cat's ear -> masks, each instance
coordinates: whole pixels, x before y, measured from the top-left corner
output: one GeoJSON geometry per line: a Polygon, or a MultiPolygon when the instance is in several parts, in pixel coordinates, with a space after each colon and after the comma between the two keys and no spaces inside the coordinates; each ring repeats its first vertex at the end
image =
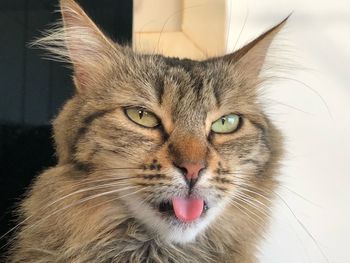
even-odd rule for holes
{"type": "Polygon", "coordinates": [[[60,10],[62,15],[63,25],[63,36],[69,59],[73,65],[74,69],[74,78],[78,91],[83,91],[85,87],[89,84],[91,85],[92,81],[97,78],[96,74],[100,74],[101,68],[108,66],[111,57],[119,56],[120,52],[120,48],[101,32],[101,31],[77,3],[73,0],[60,0],[60,10]]]}
{"type": "Polygon", "coordinates": [[[279,23],[261,35],[257,38],[233,53],[223,56],[222,59],[232,65],[243,68],[246,74],[253,78],[258,76],[264,64],[268,50],[272,42],[278,33],[279,33],[286,23],[290,15],[279,23]]]}

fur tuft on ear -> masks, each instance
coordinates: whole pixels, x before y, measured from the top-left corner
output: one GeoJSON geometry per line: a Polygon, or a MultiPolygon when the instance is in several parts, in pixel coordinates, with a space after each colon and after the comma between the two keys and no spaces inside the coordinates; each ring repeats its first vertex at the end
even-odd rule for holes
{"type": "Polygon", "coordinates": [[[95,79],[101,68],[108,66],[111,57],[116,57],[121,56],[121,48],[106,36],[100,30],[82,9],[74,0],[60,0],[60,11],[62,15],[62,21],[53,29],[49,31],[41,38],[33,42],[32,45],[48,50],[50,54],[49,58],[54,60],[72,63],[74,68],[74,75],[75,81],[78,91],[83,91],[85,87],[95,79]]]}
{"type": "Polygon", "coordinates": [[[260,73],[265,61],[268,50],[272,42],[276,36],[282,29],[285,25],[291,14],[282,21],[261,35],[257,38],[233,53],[224,56],[223,59],[229,63],[239,67],[245,68],[250,77],[254,78],[258,77],[259,73],[260,73]]]}

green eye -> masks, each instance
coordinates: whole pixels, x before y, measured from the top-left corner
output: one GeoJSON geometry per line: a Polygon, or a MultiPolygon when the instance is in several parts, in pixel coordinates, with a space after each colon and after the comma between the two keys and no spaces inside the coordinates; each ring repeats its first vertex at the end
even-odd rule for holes
{"type": "Polygon", "coordinates": [[[138,107],[133,107],[135,108],[127,108],[125,111],[126,115],[130,118],[129,119],[138,124],[145,127],[149,128],[153,128],[159,125],[159,121],[157,117],[152,113],[142,108],[138,107]]]}
{"type": "Polygon", "coordinates": [[[211,130],[216,133],[231,133],[235,131],[238,127],[240,122],[240,118],[238,115],[234,114],[231,114],[223,116],[214,122],[212,123],[211,130]]]}

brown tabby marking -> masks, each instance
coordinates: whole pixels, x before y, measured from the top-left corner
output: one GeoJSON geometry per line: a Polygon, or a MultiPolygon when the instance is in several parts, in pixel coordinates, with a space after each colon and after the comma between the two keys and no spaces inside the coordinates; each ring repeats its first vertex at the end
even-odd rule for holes
{"type": "Polygon", "coordinates": [[[183,60],[155,55],[136,54],[127,47],[121,47],[105,36],[73,0],[60,0],[64,26],[36,42],[50,51],[59,59],[72,62],[74,70],[74,81],[77,89],[76,93],[66,104],[54,122],[54,135],[59,162],[56,167],[51,168],[38,176],[20,207],[20,230],[16,233],[7,262],[76,262],[106,262],[211,263],[215,262],[240,263],[256,262],[256,247],[263,234],[268,221],[270,205],[277,185],[276,176],[281,153],[281,136],[265,114],[260,104],[259,89],[264,80],[259,76],[269,45],[285,23],[284,21],[233,54],[201,61],[183,60]],[[203,214],[196,221],[188,223],[181,222],[168,212],[166,203],[179,196],[187,196],[204,199],[203,214]],[[138,106],[153,112],[161,122],[161,127],[153,129],[143,127],[130,121],[123,110],[131,106],[138,106]],[[229,134],[216,134],[211,131],[211,124],[222,116],[233,113],[241,117],[241,123],[236,132],[229,134]],[[183,163],[194,163],[203,165],[203,170],[195,184],[187,184],[179,167],[183,163]]]}

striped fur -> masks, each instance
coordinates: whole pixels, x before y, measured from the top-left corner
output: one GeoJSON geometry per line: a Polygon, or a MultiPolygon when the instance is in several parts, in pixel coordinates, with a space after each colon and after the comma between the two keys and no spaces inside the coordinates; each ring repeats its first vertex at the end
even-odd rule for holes
{"type": "Polygon", "coordinates": [[[24,262],[107,262],[208,263],[212,262],[249,263],[254,262],[258,243],[263,236],[270,212],[270,207],[277,184],[276,178],[278,165],[281,155],[281,136],[265,114],[259,102],[259,88],[263,82],[259,76],[269,45],[285,21],[270,30],[250,44],[231,55],[201,61],[183,60],[155,55],[136,54],[127,47],[122,47],[114,43],[99,30],[75,2],[71,0],[60,0],[64,26],[36,42],[45,47],[59,59],[72,62],[77,92],[66,104],[54,122],[54,131],[58,160],[57,166],[49,169],[37,177],[19,209],[19,230],[14,237],[8,261],[13,263],[24,262]],[[205,161],[206,169],[191,194],[205,199],[209,208],[199,222],[183,224],[170,217],[164,216],[156,209],[160,202],[188,192],[188,187],[173,163],[186,161],[193,162],[205,161]],[[161,128],[151,129],[142,127],[130,121],[126,116],[123,109],[128,106],[142,106],[157,115],[162,124],[161,128]],[[237,132],[230,134],[213,134],[210,130],[211,123],[222,116],[231,113],[240,114],[242,122],[237,132]]]}

